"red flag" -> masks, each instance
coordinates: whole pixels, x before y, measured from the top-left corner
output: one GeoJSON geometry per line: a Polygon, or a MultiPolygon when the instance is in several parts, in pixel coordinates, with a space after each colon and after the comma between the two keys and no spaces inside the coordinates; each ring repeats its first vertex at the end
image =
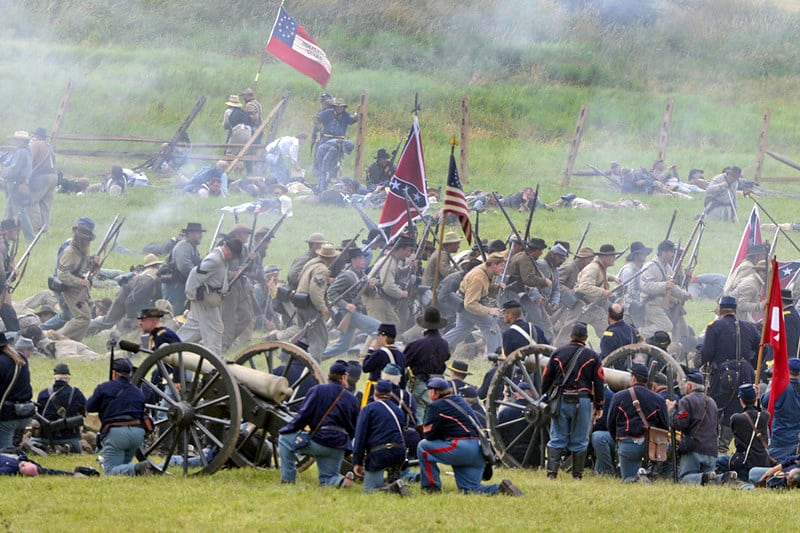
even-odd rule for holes
{"type": "Polygon", "coordinates": [[[297,22],[281,6],[266,46],[265,50],[287,65],[317,81],[324,88],[330,78],[331,66],[325,53],[297,22]]]}
{"type": "Polygon", "coordinates": [[[444,202],[443,215],[450,213],[454,213],[458,217],[464,234],[468,244],[472,245],[472,237],[471,222],[469,214],[469,210],[466,199],[464,195],[457,169],[454,156],[451,152],[448,175],[445,193],[444,202]]]}
{"type": "Polygon", "coordinates": [[[768,296],[766,313],[763,330],[762,346],[771,345],[773,353],[773,371],[768,404],[768,410],[771,416],[770,423],[774,417],[774,404],[789,384],[788,353],[785,332],[785,325],[783,317],[783,307],[777,261],[773,257],[771,263],[772,273],[768,296]]]}
{"type": "Polygon", "coordinates": [[[791,288],[797,275],[800,270],[800,260],[796,260],[794,261],[778,261],[779,274],[780,284],[782,289],[791,288]]]}
{"type": "Polygon", "coordinates": [[[729,280],[736,268],[745,258],[751,245],[762,244],[762,239],[759,214],[756,206],[754,206],[748,219],[747,225],[745,227],[731,268],[728,275],[729,280]]]}
{"type": "Polygon", "coordinates": [[[412,128],[398,163],[395,173],[390,181],[389,190],[379,220],[379,227],[389,229],[388,233],[390,241],[401,233],[408,223],[408,215],[409,211],[413,220],[419,217],[428,207],[424,157],[419,127],[418,119],[414,117],[412,128]]]}

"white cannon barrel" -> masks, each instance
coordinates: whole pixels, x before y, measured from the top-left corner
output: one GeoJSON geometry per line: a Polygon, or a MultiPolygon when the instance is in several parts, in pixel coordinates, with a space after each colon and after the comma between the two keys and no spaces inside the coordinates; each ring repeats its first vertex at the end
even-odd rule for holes
{"type": "MultiPolygon", "coordinates": [[[[611,390],[616,391],[624,390],[630,386],[630,373],[626,371],[623,371],[611,368],[604,368],[605,380],[611,390]]],[[[528,372],[533,372],[536,359],[535,355],[528,355],[525,360],[525,365],[528,372]]],[[[547,367],[550,358],[539,354],[539,363],[542,370],[547,367]]]]}
{"type": "MultiPolygon", "coordinates": [[[[293,392],[286,377],[277,376],[258,370],[249,368],[236,364],[226,364],[226,367],[234,378],[240,383],[246,386],[254,393],[260,397],[276,403],[280,403],[290,396],[293,392]]],[[[181,352],[184,367],[194,371],[200,370],[205,373],[214,371],[213,365],[203,358],[202,368],[199,368],[201,357],[195,353],[181,352]]],[[[163,358],[164,362],[174,366],[178,366],[179,353],[172,353],[163,358]]]]}

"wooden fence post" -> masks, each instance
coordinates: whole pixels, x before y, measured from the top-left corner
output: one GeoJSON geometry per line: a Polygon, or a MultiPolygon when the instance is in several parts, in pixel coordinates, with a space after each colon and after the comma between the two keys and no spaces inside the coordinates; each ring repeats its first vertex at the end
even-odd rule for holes
{"type": "Polygon", "coordinates": [[[462,183],[468,183],[469,179],[468,156],[468,143],[470,126],[469,103],[469,96],[466,95],[461,98],[461,134],[460,157],[460,164],[461,168],[459,174],[462,183]]]}
{"type": "Polygon", "coordinates": [[[354,179],[360,182],[363,175],[365,142],[367,126],[367,112],[369,99],[369,95],[367,91],[362,91],[357,112],[357,133],[354,166],[354,179]]]}
{"type": "Polygon", "coordinates": [[[588,113],[588,106],[584,103],[581,107],[574,134],[570,146],[566,169],[562,178],[561,185],[563,187],[568,186],[569,184],[573,168],[578,152],[581,140],[587,113],[588,113]]]}
{"type": "Polygon", "coordinates": [[[662,122],[661,130],[659,138],[659,148],[657,158],[658,159],[666,161],[666,151],[668,144],[669,131],[672,113],[674,106],[674,99],[668,99],[662,122]]]}
{"type": "Polygon", "coordinates": [[[765,152],[767,148],[768,131],[771,117],[771,110],[767,108],[763,111],[761,129],[759,136],[757,158],[754,178],[755,184],[760,184],[762,176],[762,172],[765,152]]]}
{"type": "Polygon", "coordinates": [[[61,125],[65,111],[72,94],[73,86],[72,80],[69,80],[67,86],[66,91],[61,101],[52,127],[50,131],[50,147],[54,150],[56,141],[57,141],[59,134],[61,125]]]}

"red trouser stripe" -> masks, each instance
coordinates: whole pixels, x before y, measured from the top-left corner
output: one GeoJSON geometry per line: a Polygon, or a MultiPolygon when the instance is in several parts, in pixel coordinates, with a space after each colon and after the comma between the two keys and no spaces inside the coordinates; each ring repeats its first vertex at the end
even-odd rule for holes
{"type": "Polygon", "coordinates": [[[430,463],[428,459],[428,455],[445,452],[451,451],[456,448],[458,443],[458,439],[454,439],[450,445],[446,447],[423,451],[423,457],[426,475],[428,480],[431,485],[435,485],[435,481],[432,475],[430,468],[430,463]]]}

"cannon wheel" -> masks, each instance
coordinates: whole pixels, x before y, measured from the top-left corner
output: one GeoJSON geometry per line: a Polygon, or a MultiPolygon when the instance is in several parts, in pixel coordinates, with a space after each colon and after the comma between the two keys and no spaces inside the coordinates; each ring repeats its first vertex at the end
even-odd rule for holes
{"type": "MultiPolygon", "coordinates": [[[[289,382],[289,386],[293,389],[293,394],[281,403],[293,416],[305,400],[305,395],[298,394],[299,387],[307,382],[325,383],[325,379],[321,368],[318,362],[304,350],[293,344],[285,342],[272,341],[255,345],[246,349],[235,358],[236,363],[248,367],[288,378],[289,371],[293,365],[300,365],[303,369],[300,376],[289,382]],[[288,358],[285,362],[281,360],[282,353],[288,354],[288,358]],[[279,373],[274,371],[280,369],[279,373]]],[[[313,464],[314,458],[310,456],[298,456],[297,463],[297,471],[304,471],[313,464]]],[[[264,436],[272,443],[274,465],[279,468],[278,457],[277,434],[268,434],[264,436]]]]}
{"type": "Polygon", "coordinates": [[[508,467],[519,467],[528,468],[543,465],[550,418],[546,408],[540,405],[539,400],[544,392],[541,390],[542,376],[540,357],[549,357],[556,348],[549,345],[536,344],[523,347],[515,351],[500,363],[490,383],[487,399],[487,421],[492,441],[503,464],[508,467]],[[527,440],[528,444],[524,457],[521,462],[509,452],[519,442],[527,440]],[[527,404],[521,405],[505,397],[507,391],[513,390],[521,394],[527,399],[527,404]],[[512,409],[517,411],[510,421],[498,423],[498,415],[502,409],[512,409]],[[502,428],[518,423],[522,429],[512,437],[504,437],[502,428]],[[525,381],[529,386],[532,397],[527,395],[517,385],[525,381]]]}
{"type": "Polygon", "coordinates": [[[649,367],[653,361],[656,363],[656,370],[669,375],[668,368],[672,373],[673,379],[680,384],[685,378],[685,374],[683,369],[679,363],[667,352],[655,346],[643,343],[624,345],[615,350],[603,359],[603,366],[607,368],[614,368],[629,371],[634,361],[641,362],[649,367]]]}
{"type": "Polygon", "coordinates": [[[140,447],[137,453],[139,460],[148,460],[161,471],[178,470],[184,474],[212,474],[225,464],[236,445],[241,421],[241,402],[238,382],[232,376],[221,359],[202,346],[191,343],[176,343],[164,345],[145,359],[133,375],[132,383],[141,388],[145,395],[154,397],[155,401],[145,404],[156,420],[154,432],[140,447]],[[175,368],[180,381],[176,384],[170,379],[158,379],[153,377],[153,371],[158,370],[161,376],[177,375],[168,369],[165,359],[173,354],[177,361],[175,368]],[[186,365],[183,354],[193,354],[200,357],[200,370],[194,371],[186,365]],[[189,466],[189,448],[191,444],[199,454],[200,470],[189,466]],[[207,444],[218,447],[217,452],[209,462],[201,451],[207,444]],[[173,457],[182,457],[182,465],[175,467],[169,465],[173,457]]]}

